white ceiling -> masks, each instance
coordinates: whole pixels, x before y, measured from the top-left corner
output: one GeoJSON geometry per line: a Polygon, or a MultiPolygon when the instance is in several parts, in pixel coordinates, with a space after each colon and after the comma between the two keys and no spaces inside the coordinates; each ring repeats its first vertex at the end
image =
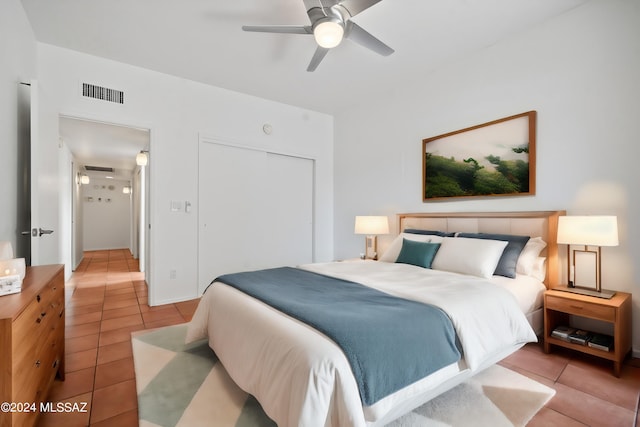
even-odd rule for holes
{"type": "Polygon", "coordinates": [[[116,173],[88,172],[87,175],[104,177],[108,175],[114,178],[130,179],[132,170],[136,167],[135,157],[140,151],[149,149],[149,131],[145,129],[139,129],[67,117],[59,117],[59,135],[70,150],[74,155],[76,163],[81,166],[113,167],[116,173]]]}
{"type": "MultiPolygon", "coordinates": [[[[418,81],[435,68],[517,34],[580,5],[588,0],[383,0],[358,15],[352,20],[395,50],[391,56],[382,57],[346,39],[328,54],[315,72],[305,71],[316,47],[313,37],[307,35],[250,33],[241,31],[241,25],[309,25],[303,0],[21,0],[38,41],[281,102],[330,114],[393,90],[399,81],[418,81]]],[[[321,0],[325,6],[333,0],[321,0]]]]}

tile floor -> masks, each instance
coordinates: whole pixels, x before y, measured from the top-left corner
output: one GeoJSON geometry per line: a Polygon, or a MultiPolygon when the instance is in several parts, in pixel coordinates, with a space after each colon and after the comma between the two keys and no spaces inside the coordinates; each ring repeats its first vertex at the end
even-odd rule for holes
{"type": "Polygon", "coordinates": [[[55,381],[48,400],[55,402],[86,402],[87,412],[65,413],[47,413],[40,417],[39,426],[71,427],[78,426],[111,426],[126,427],[138,425],[136,389],[130,335],[133,331],[189,322],[197,304],[198,300],[153,307],[147,306],[147,288],[143,274],[138,272],[138,262],[132,258],[129,250],[87,251],[82,262],[66,285],[66,381],[55,381]]]}
{"type": "MultiPolygon", "coordinates": [[[[116,426],[120,427],[137,426],[137,404],[130,332],[181,323],[189,321],[197,304],[197,300],[154,307],[147,306],[147,288],[141,273],[136,273],[138,265],[127,250],[86,252],[83,261],[66,286],[67,305],[66,316],[66,380],[55,382],[49,397],[52,402],[86,402],[88,411],[83,413],[47,413],[39,419],[39,426],[116,426]]],[[[539,344],[530,344],[501,362],[502,365],[556,389],[556,396],[530,421],[529,426],[619,426],[640,427],[637,416],[640,393],[640,359],[631,359],[625,364],[620,379],[611,375],[611,363],[560,348],[551,354],[545,354],[539,344]]]]}
{"type": "Polygon", "coordinates": [[[500,364],[510,369],[525,375],[556,390],[556,394],[547,404],[527,425],[533,427],[560,426],[564,427],[581,426],[606,427],[640,427],[638,416],[638,407],[640,396],[640,360],[635,358],[626,360],[619,379],[612,375],[612,363],[598,358],[555,346],[551,354],[544,354],[541,344],[530,344],[503,360],[500,364]]]}

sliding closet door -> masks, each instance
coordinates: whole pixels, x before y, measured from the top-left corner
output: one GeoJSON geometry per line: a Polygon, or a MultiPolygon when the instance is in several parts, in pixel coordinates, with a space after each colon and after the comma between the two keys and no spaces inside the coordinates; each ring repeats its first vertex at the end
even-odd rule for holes
{"type": "Polygon", "coordinates": [[[313,258],[313,160],[305,159],[210,142],[200,142],[199,162],[199,292],[203,291],[210,281],[221,274],[311,262],[313,258]]]}
{"type": "Polygon", "coordinates": [[[313,221],[313,186],[314,166],[312,160],[269,153],[267,157],[267,188],[265,188],[266,208],[259,216],[263,214],[269,219],[263,225],[265,248],[265,262],[267,266],[288,265],[296,265],[313,262],[313,243],[312,239],[313,221]]]}

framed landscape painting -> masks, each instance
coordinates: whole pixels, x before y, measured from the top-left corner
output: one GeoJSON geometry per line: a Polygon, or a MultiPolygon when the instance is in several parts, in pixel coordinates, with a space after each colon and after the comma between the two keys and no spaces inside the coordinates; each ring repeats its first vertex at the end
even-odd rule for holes
{"type": "Polygon", "coordinates": [[[439,200],[462,197],[535,195],[535,164],[536,110],[524,113],[496,120],[423,140],[423,186],[423,201],[439,200]]]}

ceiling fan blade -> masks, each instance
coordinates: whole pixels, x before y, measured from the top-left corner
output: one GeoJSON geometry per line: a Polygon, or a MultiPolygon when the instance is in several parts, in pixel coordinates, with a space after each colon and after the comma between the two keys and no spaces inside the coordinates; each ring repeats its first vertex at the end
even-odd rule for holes
{"type": "Polygon", "coordinates": [[[322,60],[326,55],[329,51],[331,49],[323,48],[319,46],[318,46],[315,52],[307,69],[308,72],[313,72],[318,66],[322,60]]]}
{"type": "Polygon", "coordinates": [[[376,4],[382,0],[345,0],[338,3],[345,8],[349,13],[353,17],[363,11],[376,4]]]}
{"type": "Polygon", "coordinates": [[[310,26],[243,26],[242,31],[255,32],[277,33],[298,34],[314,34],[310,26]]]}
{"type": "Polygon", "coordinates": [[[362,28],[353,22],[348,20],[347,25],[347,29],[345,37],[383,56],[388,56],[395,52],[394,50],[362,28]]]}

